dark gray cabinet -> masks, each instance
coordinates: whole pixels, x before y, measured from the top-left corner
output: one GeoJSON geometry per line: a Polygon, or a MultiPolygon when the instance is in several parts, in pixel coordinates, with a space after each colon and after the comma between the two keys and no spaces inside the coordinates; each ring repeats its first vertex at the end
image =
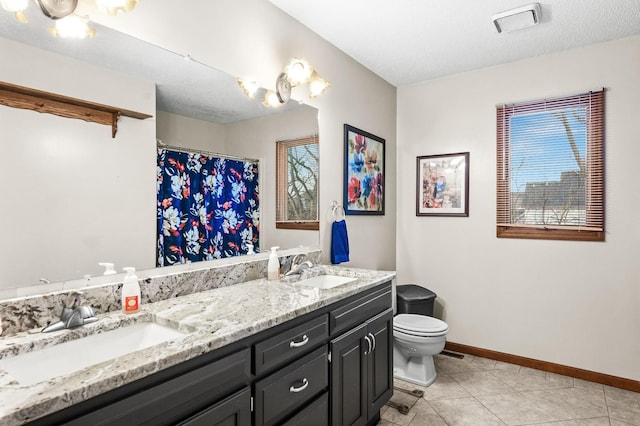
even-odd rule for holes
{"type": "Polygon", "coordinates": [[[246,388],[241,391],[231,396],[185,421],[179,424],[179,426],[251,426],[251,412],[250,408],[251,400],[251,392],[249,388],[246,388]]]}
{"type": "Polygon", "coordinates": [[[393,311],[388,309],[330,341],[331,363],[331,417],[333,426],[365,425],[375,421],[380,409],[391,396],[393,391],[392,339],[393,327],[392,323],[393,311]]]}

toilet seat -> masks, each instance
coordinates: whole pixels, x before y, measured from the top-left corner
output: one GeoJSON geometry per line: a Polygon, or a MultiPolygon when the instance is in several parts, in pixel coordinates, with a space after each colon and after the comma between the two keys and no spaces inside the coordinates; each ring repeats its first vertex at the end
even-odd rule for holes
{"type": "Polygon", "coordinates": [[[448,329],[448,326],[445,322],[435,318],[427,316],[414,314],[400,314],[395,316],[393,325],[394,329],[399,331],[405,334],[422,337],[433,337],[440,336],[447,333],[448,329]]]}

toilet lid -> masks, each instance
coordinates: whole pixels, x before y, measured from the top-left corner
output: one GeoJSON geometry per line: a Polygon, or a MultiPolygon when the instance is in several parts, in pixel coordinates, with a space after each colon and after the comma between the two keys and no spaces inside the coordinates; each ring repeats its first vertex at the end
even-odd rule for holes
{"type": "Polygon", "coordinates": [[[440,334],[448,330],[448,326],[445,322],[435,318],[427,316],[414,314],[399,314],[394,317],[394,328],[409,334],[420,334],[424,335],[433,334],[440,334]]]}

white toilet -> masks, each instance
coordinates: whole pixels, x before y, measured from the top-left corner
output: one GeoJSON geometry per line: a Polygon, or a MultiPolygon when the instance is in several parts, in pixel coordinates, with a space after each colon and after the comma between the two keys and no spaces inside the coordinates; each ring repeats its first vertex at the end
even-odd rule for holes
{"type": "Polygon", "coordinates": [[[433,306],[436,295],[429,290],[416,285],[409,285],[397,286],[397,314],[394,318],[393,334],[394,338],[394,377],[423,386],[428,386],[435,380],[437,375],[434,364],[433,355],[440,353],[444,349],[448,327],[445,322],[431,316],[433,312],[433,306]]]}

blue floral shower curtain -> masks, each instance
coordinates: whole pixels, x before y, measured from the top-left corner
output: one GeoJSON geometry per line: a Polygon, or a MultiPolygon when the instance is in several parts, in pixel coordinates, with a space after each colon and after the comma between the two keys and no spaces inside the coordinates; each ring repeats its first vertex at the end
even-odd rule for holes
{"type": "Polygon", "coordinates": [[[157,246],[158,250],[157,265],[163,266],[229,257],[247,253],[249,245],[253,245],[255,251],[259,251],[259,208],[258,163],[207,156],[197,153],[190,153],[163,149],[158,151],[157,164],[157,217],[158,231],[157,246]]]}

